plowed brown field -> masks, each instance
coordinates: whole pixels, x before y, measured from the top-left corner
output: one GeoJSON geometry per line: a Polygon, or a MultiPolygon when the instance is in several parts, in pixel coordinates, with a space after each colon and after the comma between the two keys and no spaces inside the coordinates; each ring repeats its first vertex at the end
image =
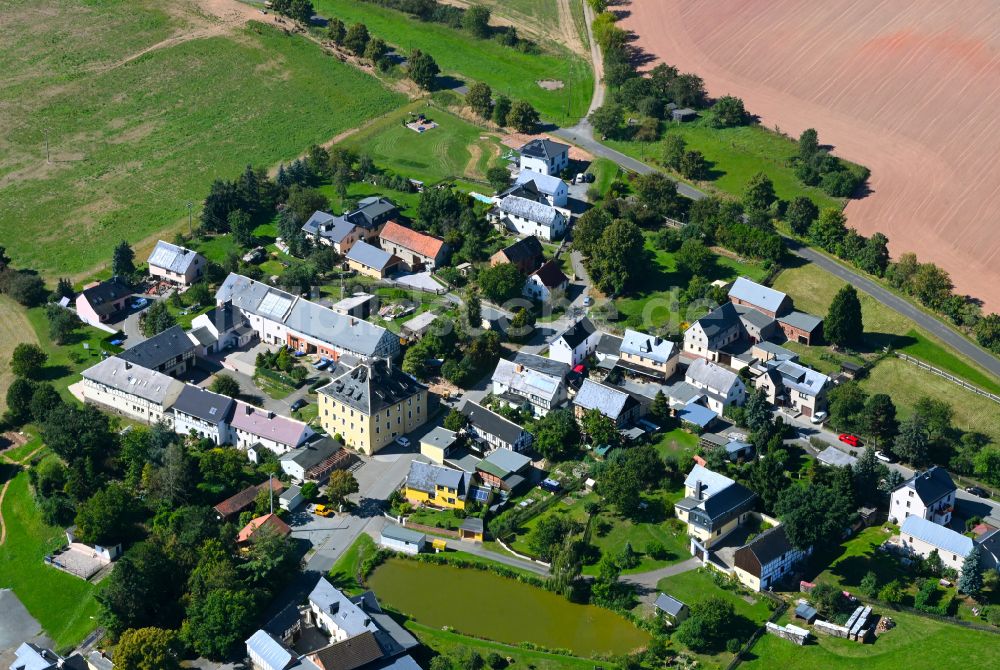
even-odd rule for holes
{"type": "Polygon", "coordinates": [[[693,71],[704,78],[710,95],[737,94],[765,124],[793,135],[815,126],[822,142],[834,145],[836,154],[871,168],[871,195],[847,205],[848,223],[867,235],[877,230],[889,235],[893,255],[914,250],[923,261],[934,261],[949,271],[958,289],[984,300],[988,309],[1000,309],[1000,36],[1000,11],[992,0],[941,1],[934,0],[633,0],[621,25],[638,33],[640,47],[685,71],[693,71]]]}

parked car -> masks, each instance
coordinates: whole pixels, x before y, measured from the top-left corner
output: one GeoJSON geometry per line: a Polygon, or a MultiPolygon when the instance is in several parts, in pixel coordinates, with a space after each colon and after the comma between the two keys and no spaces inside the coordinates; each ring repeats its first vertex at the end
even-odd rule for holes
{"type": "Polygon", "coordinates": [[[306,405],[307,401],[303,398],[299,398],[292,403],[290,407],[292,411],[296,411],[300,409],[306,405]]]}
{"type": "Polygon", "coordinates": [[[146,307],[149,301],[145,298],[140,297],[135,300],[131,303],[131,309],[140,309],[146,307]]]}
{"type": "Polygon", "coordinates": [[[588,307],[592,305],[593,303],[593,299],[592,297],[588,295],[583,298],[583,305],[588,307]]]}
{"type": "Polygon", "coordinates": [[[332,509],[323,504],[319,504],[314,508],[314,512],[317,516],[326,517],[330,517],[334,516],[336,512],[332,509]]]}
{"type": "Polygon", "coordinates": [[[863,443],[860,438],[852,434],[843,433],[845,434],[839,434],[838,439],[848,445],[855,448],[863,446],[863,443]]]}
{"type": "Polygon", "coordinates": [[[965,491],[976,496],[984,498],[989,498],[990,496],[988,492],[981,487],[977,486],[970,486],[965,488],[965,491]]]}
{"type": "Polygon", "coordinates": [[[892,456],[880,450],[875,452],[876,458],[881,461],[887,463],[892,463],[896,460],[892,456]]]}
{"type": "Polygon", "coordinates": [[[395,441],[398,445],[404,448],[410,448],[411,442],[406,436],[400,436],[395,439],[395,441]]]}
{"type": "Polygon", "coordinates": [[[660,426],[652,422],[645,419],[639,419],[636,423],[639,427],[650,433],[655,433],[660,430],[660,426]]]}
{"type": "Polygon", "coordinates": [[[545,490],[553,493],[557,492],[561,489],[561,485],[559,481],[547,478],[540,483],[540,487],[545,490]]]}
{"type": "Polygon", "coordinates": [[[321,371],[326,369],[330,365],[330,361],[324,358],[319,361],[314,363],[313,366],[316,370],[320,370],[321,371]]]}
{"type": "Polygon", "coordinates": [[[815,413],[810,420],[812,424],[820,424],[827,419],[828,414],[824,411],[820,411],[815,413]]]}

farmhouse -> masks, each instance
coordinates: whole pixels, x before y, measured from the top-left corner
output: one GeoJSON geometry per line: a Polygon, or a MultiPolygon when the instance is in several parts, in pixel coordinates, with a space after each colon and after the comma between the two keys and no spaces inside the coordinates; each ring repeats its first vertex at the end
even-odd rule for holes
{"type": "Polygon", "coordinates": [[[676,517],[686,524],[691,543],[691,553],[705,562],[708,550],[747,520],[751,515],[756,499],[755,494],[733,480],[696,464],[685,480],[685,497],[675,504],[676,517]]]}
{"type": "Polygon", "coordinates": [[[620,344],[618,366],[628,371],[660,381],[664,381],[672,376],[676,372],[679,352],[675,344],[667,340],[627,328],[620,344]]]}
{"type": "Polygon", "coordinates": [[[555,207],[518,196],[511,195],[504,198],[489,213],[490,218],[499,228],[508,230],[522,236],[533,235],[547,241],[557,240],[563,236],[568,223],[566,215],[555,207]]]}
{"type": "Polygon", "coordinates": [[[734,573],[738,580],[748,588],[755,591],[766,591],[787,576],[799,562],[811,553],[811,548],[807,552],[793,547],[787,537],[784,527],[780,525],[762,532],[745,545],[737,550],[734,555],[734,573]]]}
{"type": "Polygon", "coordinates": [[[82,372],[82,394],[85,402],[96,405],[131,419],[151,425],[162,421],[171,424],[172,416],[169,411],[184,388],[184,384],[162,373],[132,364],[118,357],[109,357],[82,372]]]}
{"type": "Polygon", "coordinates": [[[228,423],[235,407],[235,400],[226,396],[218,394],[186,383],[172,407],[174,429],[177,434],[195,436],[199,439],[209,439],[217,445],[228,443],[230,439],[228,423]]]}
{"type": "Polygon", "coordinates": [[[131,289],[123,282],[116,277],[102,282],[92,284],[85,288],[76,298],[75,304],[78,317],[86,324],[108,330],[103,324],[116,321],[121,318],[131,295],[131,289]]]}
{"type": "Polygon", "coordinates": [[[533,441],[533,435],[522,427],[474,402],[466,401],[459,410],[466,418],[468,424],[466,430],[481,442],[485,443],[487,452],[500,448],[505,448],[517,452],[525,451],[533,441]]]}
{"type": "Polygon", "coordinates": [[[537,237],[532,234],[521,239],[507,247],[493,254],[490,258],[490,266],[494,267],[504,263],[511,263],[518,267],[522,274],[528,275],[535,271],[544,261],[543,249],[537,237]]]}
{"type": "Polygon", "coordinates": [[[541,173],[528,169],[522,169],[515,181],[513,191],[520,187],[530,185],[538,195],[545,203],[554,207],[566,207],[568,196],[568,185],[557,176],[541,173]]]}
{"type": "Polygon", "coordinates": [[[574,406],[574,413],[579,421],[588,410],[595,410],[613,421],[618,428],[624,428],[633,424],[639,417],[641,410],[639,402],[628,393],[594,381],[585,378],[573,402],[574,406]]]}
{"type": "Polygon", "coordinates": [[[522,146],[519,150],[520,155],[519,166],[522,170],[529,170],[544,175],[552,175],[557,176],[569,167],[569,146],[546,138],[532,140],[522,146]]]}
{"type": "Polygon", "coordinates": [[[728,294],[730,301],[735,304],[749,307],[772,318],[791,310],[791,299],[784,293],[759,284],[741,276],[736,279],[728,294]]]}
{"type": "Polygon", "coordinates": [[[570,369],[567,364],[526,353],[518,353],[512,361],[500,359],[491,379],[493,394],[512,407],[529,407],[535,416],[543,416],[551,410],[563,404],[567,398],[567,387],[565,381],[570,369]]]}
{"type": "Polygon", "coordinates": [[[365,237],[366,230],[352,223],[343,217],[339,217],[322,211],[316,211],[303,226],[302,229],[306,237],[315,243],[330,246],[340,255],[344,255],[350,250],[354,243],[365,237]]]}
{"type": "Polygon", "coordinates": [[[726,407],[732,405],[741,406],[746,398],[746,387],[737,374],[705,359],[699,358],[690,364],[685,374],[685,381],[704,392],[708,407],[718,415],[722,416],[726,407]]]}
{"type": "Polygon", "coordinates": [[[160,240],[157,243],[148,259],[149,272],[151,277],[181,287],[188,287],[204,276],[207,265],[206,259],[195,251],[160,240]]]}
{"type": "Polygon", "coordinates": [[[547,303],[551,301],[555,295],[560,295],[564,294],[569,283],[568,277],[561,271],[559,260],[550,260],[543,265],[526,279],[523,289],[523,295],[528,298],[547,303]]]}
{"type": "Polygon", "coordinates": [[[595,352],[602,335],[587,317],[583,317],[557,336],[549,345],[549,357],[573,367],[585,362],[595,352]]]}
{"type": "Polygon", "coordinates": [[[766,340],[780,336],[781,330],[777,321],[771,317],[756,310],[738,304],[736,308],[744,331],[742,339],[749,340],[751,347],[766,340]]]}
{"type": "Polygon", "coordinates": [[[433,270],[439,268],[446,260],[448,249],[444,241],[437,237],[417,231],[399,224],[394,221],[389,221],[382,229],[379,235],[380,244],[383,250],[398,257],[407,268],[412,271],[423,270],[433,270]]]}
{"type": "Polygon", "coordinates": [[[764,370],[755,380],[756,388],[764,390],[770,403],[780,407],[789,407],[808,417],[826,409],[826,394],[831,382],[828,376],[789,360],[783,361],[773,360],[765,364],[764,370]]]}
{"type": "Polygon", "coordinates": [[[305,353],[317,353],[337,361],[344,353],[364,359],[375,357],[393,357],[399,353],[399,339],[392,332],[363,320],[337,312],[244,276],[231,273],[216,293],[216,302],[220,307],[229,303],[241,313],[262,342],[270,344],[285,344],[305,353]]]}
{"type": "Polygon", "coordinates": [[[964,561],[973,548],[973,540],[955,531],[919,516],[909,516],[903,520],[900,529],[900,541],[905,550],[926,559],[935,549],[945,566],[961,573],[964,561]]]}
{"type": "Polygon", "coordinates": [[[348,446],[371,455],[393,442],[398,437],[423,425],[427,421],[428,393],[426,387],[385,361],[377,360],[370,363],[362,363],[338,376],[318,391],[319,418],[324,430],[329,434],[340,434],[348,446]]]}
{"type": "Polygon", "coordinates": [[[940,525],[946,525],[950,523],[956,500],[956,487],[947,470],[938,466],[934,466],[923,472],[917,472],[893,491],[890,497],[889,520],[900,523],[913,515],[940,525]]]}
{"type": "Polygon", "coordinates": [[[379,279],[383,278],[396,271],[402,263],[401,259],[390,252],[381,249],[364,241],[359,241],[353,245],[351,249],[346,255],[346,259],[350,268],[364,275],[379,279]]]}
{"type": "Polygon", "coordinates": [[[695,322],[684,333],[684,351],[695,356],[716,362],[729,363],[729,356],[722,350],[729,345],[737,342],[744,336],[744,327],[741,321],[739,313],[734,304],[730,302],[722,305],[695,322]]]}
{"type": "Polygon", "coordinates": [[[118,354],[117,357],[131,364],[173,376],[182,375],[195,366],[195,344],[185,331],[177,324],[118,354]]]}
{"type": "Polygon", "coordinates": [[[467,499],[470,492],[471,478],[469,473],[437,465],[415,461],[411,462],[405,485],[404,496],[410,503],[417,505],[425,504],[448,509],[465,509],[467,499]]]}
{"type": "Polygon", "coordinates": [[[253,406],[237,399],[230,424],[236,446],[244,450],[265,448],[280,456],[289,452],[299,446],[315,433],[306,423],[253,406]]]}
{"type": "Polygon", "coordinates": [[[352,460],[351,454],[344,449],[342,444],[332,437],[315,435],[304,443],[279,458],[281,470],[295,481],[302,482],[314,482],[320,484],[325,483],[334,470],[347,467],[352,460]]]}

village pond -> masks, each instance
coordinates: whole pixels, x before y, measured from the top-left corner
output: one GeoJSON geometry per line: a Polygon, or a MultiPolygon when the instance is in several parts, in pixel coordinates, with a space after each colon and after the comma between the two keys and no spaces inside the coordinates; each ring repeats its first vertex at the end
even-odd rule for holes
{"type": "Polygon", "coordinates": [[[390,558],[369,577],[368,584],[382,602],[426,625],[437,627],[447,626],[459,632],[510,644],[529,642],[551,649],[567,649],[578,655],[622,654],[644,647],[650,639],[649,635],[618,614],[596,606],[571,603],[560,595],[483,570],[390,558]]]}

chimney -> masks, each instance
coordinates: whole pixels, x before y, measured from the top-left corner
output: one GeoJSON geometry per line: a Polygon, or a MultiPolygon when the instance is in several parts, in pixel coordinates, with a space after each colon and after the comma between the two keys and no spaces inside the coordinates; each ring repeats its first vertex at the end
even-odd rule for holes
{"type": "Polygon", "coordinates": [[[696,500],[703,500],[702,481],[698,480],[695,485],[695,496],[696,500]]]}
{"type": "Polygon", "coordinates": [[[128,362],[125,363],[125,368],[126,370],[130,370],[132,368],[132,364],[128,362]]]}
{"type": "Polygon", "coordinates": [[[516,367],[516,371],[517,373],[521,373],[524,371],[524,367],[522,364],[518,364],[516,367]]]}
{"type": "Polygon", "coordinates": [[[274,418],[275,417],[275,413],[272,411],[268,411],[267,413],[267,417],[269,420],[274,418]]]}
{"type": "Polygon", "coordinates": [[[254,409],[252,405],[247,404],[246,406],[245,404],[245,411],[246,415],[250,415],[253,413],[253,409],[254,409]]]}

